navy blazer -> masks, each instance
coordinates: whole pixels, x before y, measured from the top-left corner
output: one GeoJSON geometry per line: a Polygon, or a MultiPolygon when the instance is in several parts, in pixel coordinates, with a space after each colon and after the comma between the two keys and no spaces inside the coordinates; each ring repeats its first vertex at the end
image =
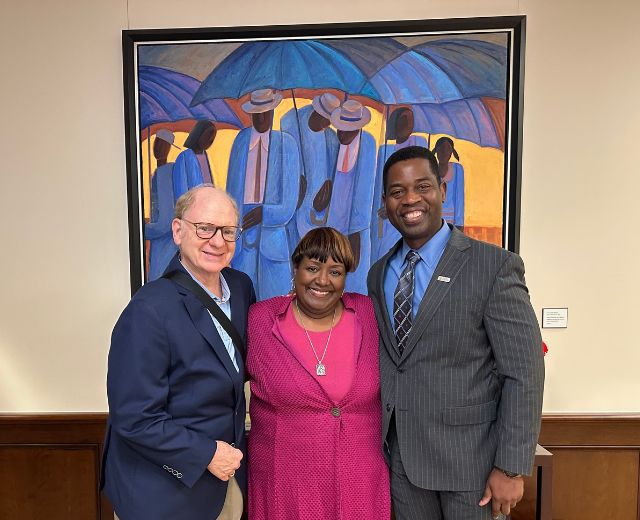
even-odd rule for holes
{"type": "MultiPolygon", "coordinates": [[[[108,366],[107,389],[110,412],[104,448],[101,484],[121,520],[155,520],[168,519],[195,520],[216,519],[222,509],[228,485],[206,470],[216,450],[216,440],[226,441],[244,451],[245,400],[244,395],[244,368],[238,354],[240,373],[236,370],[207,310],[193,293],[168,279],[162,278],[145,285],[136,293],[121,315],[113,331],[108,366]]],[[[230,288],[231,320],[245,340],[248,308],[256,300],[252,282],[246,274],[227,267],[222,273],[230,288]]],[[[235,476],[242,489],[246,487],[246,465],[244,460],[235,476]]],[[[184,270],[176,256],[166,270],[184,270]]]]}

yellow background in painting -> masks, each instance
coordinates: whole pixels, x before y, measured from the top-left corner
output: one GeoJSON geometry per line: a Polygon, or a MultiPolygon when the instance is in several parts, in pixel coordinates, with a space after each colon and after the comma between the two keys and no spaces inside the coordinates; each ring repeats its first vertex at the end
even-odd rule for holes
{"type": "MultiPolygon", "coordinates": [[[[231,129],[222,129],[217,131],[216,137],[212,146],[207,151],[209,162],[213,170],[214,184],[224,189],[226,186],[226,180],[231,147],[238,131],[231,129]]],[[[143,140],[141,147],[143,174],[144,218],[149,220],[150,216],[150,176],[149,171],[154,172],[157,167],[157,162],[153,154],[153,146],[155,139],[155,134],[151,138],[150,156],[151,170],[149,170],[149,148],[147,148],[147,139],[143,140]]],[[[173,143],[184,149],[184,143],[189,133],[181,132],[174,132],[175,139],[173,143]]],[[[168,158],[168,162],[174,162],[181,151],[172,145],[168,158]]]]}
{"type": "MultiPolygon", "coordinates": [[[[457,151],[460,157],[460,161],[456,161],[452,155],[451,162],[460,162],[464,168],[465,182],[465,226],[502,227],[502,213],[504,177],[504,153],[498,149],[479,146],[471,142],[458,139],[452,137],[457,151]]],[[[430,146],[433,147],[442,134],[433,134],[430,139],[430,146]]]]}
{"type": "MultiPolygon", "coordinates": [[[[281,130],[280,121],[282,117],[294,107],[293,99],[289,98],[285,98],[274,110],[274,119],[273,130],[281,130]]],[[[304,98],[296,98],[295,102],[295,106],[299,109],[310,104],[312,101],[304,98]]]]}
{"type": "MultiPolygon", "coordinates": [[[[464,169],[465,179],[465,226],[502,227],[504,168],[504,152],[494,148],[482,147],[468,141],[452,138],[464,169]]],[[[207,153],[209,161],[213,168],[215,185],[225,189],[231,147],[239,130],[221,129],[217,133],[214,143],[207,153]]],[[[152,154],[155,136],[151,137],[151,170],[149,170],[147,140],[143,140],[141,148],[143,172],[143,186],[145,218],[150,218],[150,172],[155,171],[156,161],[152,154]]],[[[371,121],[363,128],[376,139],[376,150],[384,141],[383,125],[383,114],[370,107],[371,121]]],[[[274,130],[280,130],[280,120],[290,110],[294,108],[293,100],[286,97],[274,111],[274,130]]],[[[183,148],[188,134],[183,132],[175,132],[175,144],[183,148]]],[[[441,134],[433,134],[415,133],[424,137],[432,148],[441,134]]],[[[174,162],[181,151],[172,146],[168,162],[174,162]]],[[[296,105],[299,109],[310,104],[310,100],[296,97],[296,105]]]]}

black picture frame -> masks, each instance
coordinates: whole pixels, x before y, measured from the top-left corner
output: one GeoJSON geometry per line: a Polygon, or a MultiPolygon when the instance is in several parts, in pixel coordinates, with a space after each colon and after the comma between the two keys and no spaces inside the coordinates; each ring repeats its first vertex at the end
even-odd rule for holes
{"type": "Polygon", "coordinates": [[[514,252],[519,251],[520,204],[522,153],[524,69],[526,17],[522,16],[492,17],[345,23],[204,28],[140,30],[126,30],[122,32],[125,132],[131,290],[133,294],[144,283],[146,274],[145,239],[145,205],[142,189],[142,162],[139,151],[141,138],[139,97],[137,78],[137,51],[141,46],[155,44],[169,45],[190,42],[205,42],[300,39],[327,38],[392,37],[396,38],[427,34],[466,35],[470,33],[505,33],[506,39],[507,70],[505,87],[504,168],[502,232],[502,246],[514,252]]]}

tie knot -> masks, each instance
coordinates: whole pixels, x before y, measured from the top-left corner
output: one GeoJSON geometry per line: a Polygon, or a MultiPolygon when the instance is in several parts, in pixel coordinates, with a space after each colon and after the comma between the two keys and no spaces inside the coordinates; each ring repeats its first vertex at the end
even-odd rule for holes
{"type": "Polygon", "coordinates": [[[420,258],[419,254],[415,251],[414,250],[410,250],[407,254],[406,256],[406,260],[409,264],[414,265],[420,258]]]}

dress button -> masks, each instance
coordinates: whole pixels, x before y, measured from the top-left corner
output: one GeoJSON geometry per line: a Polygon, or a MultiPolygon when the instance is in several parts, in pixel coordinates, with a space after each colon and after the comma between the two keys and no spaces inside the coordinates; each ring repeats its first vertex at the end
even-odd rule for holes
{"type": "Polygon", "coordinates": [[[392,407],[391,406],[390,404],[386,404],[386,408],[387,412],[390,412],[392,407]]]}
{"type": "Polygon", "coordinates": [[[331,409],[331,413],[334,417],[338,417],[340,416],[340,412],[339,408],[335,407],[331,409]]]}

